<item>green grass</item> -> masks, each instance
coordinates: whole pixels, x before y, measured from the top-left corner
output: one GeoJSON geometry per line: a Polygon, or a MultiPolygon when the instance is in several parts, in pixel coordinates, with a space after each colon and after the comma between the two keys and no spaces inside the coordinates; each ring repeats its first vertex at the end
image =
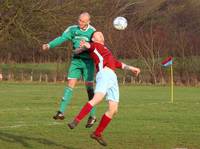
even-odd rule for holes
{"type": "MultiPolygon", "coordinates": [[[[200,126],[200,93],[198,88],[175,87],[175,96],[173,105],[170,102],[169,89],[168,87],[150,86],[120,86],[121,94],[119,111],[104,133],[105,138],[109,144],[108,149],[173,149],[178,148],[199,149],[200,145],[200,126]]],[[[85,149],[89,148],[94,149],[104,148],[89,138],[89,135],[95,128],[89,129],[84,128],[86,121],[85,119],[75,130],[69,130],[66,125],[67,122],[71,121],[86,101],[86,95],[84,87],[80,85],[75,89],[73,99],[66,114],[66,119],[63,121],[55,122],[52,117],[59,105],[59,97],[61,97],[63,93],[64,84],[14,83],[0,82],[0,148],[9,149],[22,149],[26,148],[41,149],[85,149]]],[[[99,120],[108,105],[104,102],[97,106],[97,115],[99,120]]]]}

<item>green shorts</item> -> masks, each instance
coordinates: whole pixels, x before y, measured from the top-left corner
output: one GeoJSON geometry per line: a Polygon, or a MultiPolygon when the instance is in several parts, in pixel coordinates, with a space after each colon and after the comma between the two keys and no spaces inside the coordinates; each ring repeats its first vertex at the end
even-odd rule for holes
{"type": "Polygon", "coordinates": [[[68,72],[67,78],[70,79],[80,79],[82,75],[83,80],[87,82],[93,82],[94,80],[94,72],[95,68],[94,67],[94,63],[92,59],[85,59],[73,58],[71,61],[71,62],[68,72]]]}

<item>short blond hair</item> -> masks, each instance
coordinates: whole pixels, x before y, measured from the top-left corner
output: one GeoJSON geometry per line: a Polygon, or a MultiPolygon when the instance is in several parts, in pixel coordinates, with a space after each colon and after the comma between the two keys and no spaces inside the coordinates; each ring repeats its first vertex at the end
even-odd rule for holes
{"type": "Polygon", "coordinates": [[[87,12],[82,12],[79,16],[79,18],[83,16],[87,16],[90,21],[90,17],[91,18],[89,13],[87,12]]]}

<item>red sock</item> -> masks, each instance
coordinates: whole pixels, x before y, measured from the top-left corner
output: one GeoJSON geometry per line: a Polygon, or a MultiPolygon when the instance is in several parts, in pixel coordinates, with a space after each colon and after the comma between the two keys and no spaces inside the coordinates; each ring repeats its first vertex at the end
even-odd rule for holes
{"type": "Polygon", "coordinates": [[[111,118],[110,118],[106,115],[104,114],[102,117],[102,118],[97,128],[94,133],[95,133],[96,136],[101,136],[102,133],[107,126],[111,120],[111,118]]]}
{"type": "Polygon", "coordinates": [[[79,122],[90,112],[93,107],[90,103],[86,103],[83,107],[80,112],[75,118],[76,121],[79,122]]]}

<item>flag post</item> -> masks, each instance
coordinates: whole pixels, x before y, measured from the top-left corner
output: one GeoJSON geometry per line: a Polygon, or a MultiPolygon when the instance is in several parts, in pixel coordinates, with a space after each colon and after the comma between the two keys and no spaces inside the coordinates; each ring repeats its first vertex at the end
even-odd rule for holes
{"type": "Polygon", "coordinates": [[[173,64],[170,66],[171,70],[171,78],[170,76],[171,80],[171,103],[175,102],[174,101],[174,91],[173,87],[174,89],[173,76],[173,64]]]}
{"type": "Polygon", "coordinates": [[[174,83],[173,78],[173,58],[174,57],[170,56],[169,57],[165,59],[162,63],[163,66],[166,67],[170,66],[170,85],[171,99],[171,103],[175,102],[174,101],[174,85],[173,81],[174,83]]]}

